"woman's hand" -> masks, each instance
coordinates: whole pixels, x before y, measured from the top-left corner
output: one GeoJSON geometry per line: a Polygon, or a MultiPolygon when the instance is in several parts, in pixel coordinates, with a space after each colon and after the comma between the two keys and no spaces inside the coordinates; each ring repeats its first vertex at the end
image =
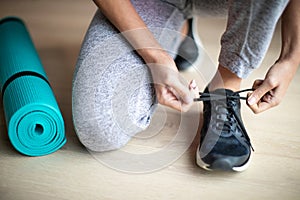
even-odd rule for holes
{"type": "Polygon", "coordinates": [[[286,92],[291,81],[295,74],[300,63],[300,11],[299,13],[300,1],[298,0],[290,0],[288,5],[281,18],[282,43],[282,47],[280,56],[277,62],[271,67],[266,75],[265,80],[256,80],[253,86],[254,92],[249,96],[248,101],[248,106],[252,109],[254,113],[259,113],[264,111],[279,104],[286,92]]]}
{"type": "Polygon", "coordinates": [[[251,95],[250,93],[247,101],[248,105],[254,113],[258,113],[262,112],[279,104],[283,98],[288,88],[288,87],[296,72],[297,68],[296,64],[289,62],[277,62],[268,71],[264,80],[256,80],[253,85],[254,92],[251,95]]]}
{"type": "Polygon", "coordinates": [[[174,62],[172,58],[167,55],[160,54],[162,55],[155,57],[158,59],[153,63],[147,63],[151,72],[153,80],[155,87],[157,98],[159,103],[177,110],[185,112],[190,108],[193,102],[193,99],[199,92],[198,88],[194,80],[188,84],[183,77],[181,77],[174,62]]]}
{"type": "Polygon", "coordinates": [[[142,58],[149,67],[154,81],[157,98],[159,103],[170,107],[180,111],[187,111],[192,105],[194,95],[193,92],[197,92],[197,88],[194,82],[189,85],[186,82],[179,74],[176,66],[172,58],[165,52],[136,11],[130,0],[116,0],[112,1],[100,0],[94,0],[94,1],[101,11],[122,34],[142,58]]]}

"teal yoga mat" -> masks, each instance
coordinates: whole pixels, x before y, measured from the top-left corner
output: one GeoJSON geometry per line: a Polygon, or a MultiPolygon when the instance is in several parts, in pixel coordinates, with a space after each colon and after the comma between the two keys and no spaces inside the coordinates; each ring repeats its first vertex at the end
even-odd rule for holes
{"type": "Polygon", "coordinates": [[[0,84],[2,96],[3,106],[9,138],[14,148],[23,154],[31,156],[40,156],[49,154],[54,152],[63,146],[66,141],[64,129],[64,121],[45,72],[28,32],[22,20],[15,17],[8,17],[0,20],[0,84]]]}

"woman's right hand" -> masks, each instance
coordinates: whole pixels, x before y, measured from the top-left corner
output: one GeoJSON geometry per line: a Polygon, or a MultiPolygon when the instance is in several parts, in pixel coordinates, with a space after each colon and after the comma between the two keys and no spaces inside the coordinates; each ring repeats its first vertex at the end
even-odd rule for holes
{"type": "Polygon", "coordinates": [[[198,88],[196,85],[195,81],[192,81],[188,84],[182,76],[180,76],[174,61],[169,55],[161,55],[156,57],[155,62],[147,63],[147,64],[150,69],[155,87],[156,95],[159,103],[177,110],[185,112],[189,110],[193,102],[193,99],[198,92],[198,88]]]}
{"type": "Polygon", "coordinates": [[[147,64],[151,71],[153,80],[155,84],[156,95],[160,104],[165,105],[180,111],[187,111],[192,105],[195,89],[188,89],[193,87],[187,84],[185,80],[180,76],[174,61],[162,48],[142,19],[136,11],[130,0],[116,0],[112,1],[94,0],[94,1],[101,11],[122,34],[147,64]]]}

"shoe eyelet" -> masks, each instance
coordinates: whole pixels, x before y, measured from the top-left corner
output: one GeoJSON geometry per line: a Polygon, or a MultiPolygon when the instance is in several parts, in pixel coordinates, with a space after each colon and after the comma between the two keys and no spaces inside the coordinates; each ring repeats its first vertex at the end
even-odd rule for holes
{"type": "Polygon", "coordinates": [[[215,129],[220,129],[220,131],[223,127],[223,122],[222,124],[218,122],[217,122],[215,127],[217,128],[215,129]]]}
{"type": "Polygon", "coordinates": [[[219,112],[220,108],[220,105],[216,105],[215,107],[215,111],[218,112],[219,112]]]}
{"type": "Polygon", "coordinates": [[[217,115],[216,118],[216,119],[221,120],[222,119],[221,115],[217,115]]]}

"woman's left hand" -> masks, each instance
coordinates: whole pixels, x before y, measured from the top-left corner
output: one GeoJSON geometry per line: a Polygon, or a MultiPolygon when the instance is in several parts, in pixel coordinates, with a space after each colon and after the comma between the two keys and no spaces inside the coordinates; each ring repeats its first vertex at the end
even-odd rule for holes
{"type": "Polygon", "coordinates": [[[257,114],[278,105],[281,101],[286,93],[287,89],[297,70],[297,65],[290,62],[277,62],[268,71],[264,80],[256,80],[253,85],[254,91],[250,94],[249,94],[247,102],[252,111],[257,114]]]}

